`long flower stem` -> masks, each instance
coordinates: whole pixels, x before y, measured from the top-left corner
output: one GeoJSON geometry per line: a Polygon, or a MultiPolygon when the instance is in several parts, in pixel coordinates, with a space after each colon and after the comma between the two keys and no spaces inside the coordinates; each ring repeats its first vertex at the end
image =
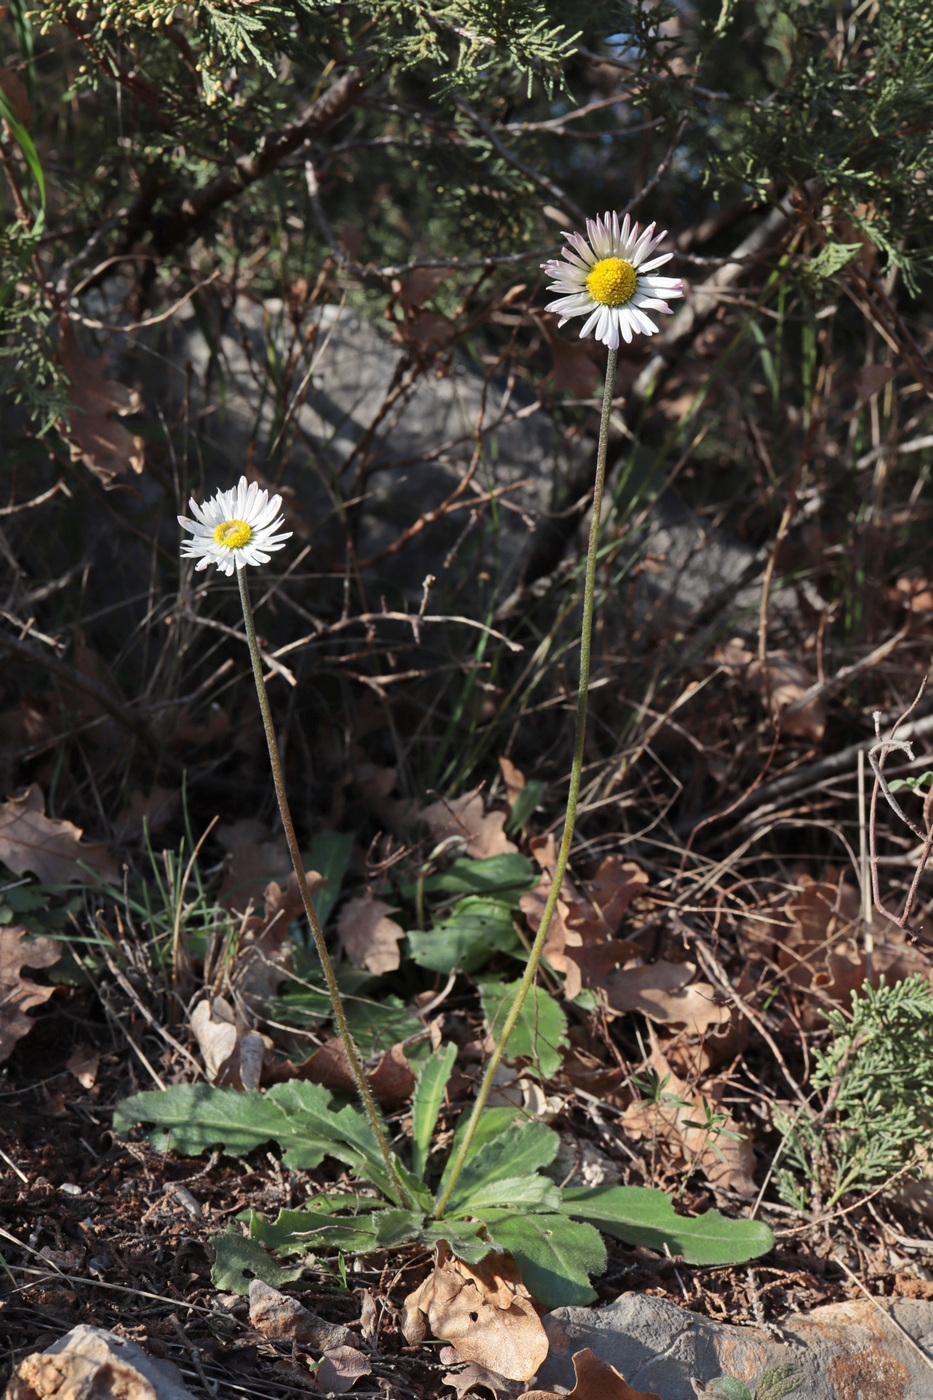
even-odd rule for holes
{"type": "Polygon", "coordinates": [[[246,634],[261,714],[266,735],[274,785],[288,847],[305,912],[311,927],[317,953],[320,961],[339,1034],[363,1107],[399,1201],[407,1209],[414,1209],[414,1203],[398,1172],[377,1105],[364,1074],[359,1053],[351,1034],[334,970],[310,893],[287,798],[274,727],[265,684],[244,568],[238,568],[237,573],[246,634]]]}
{"type": "Polygon", "coordinates": [[[434,1212],[436,1219],[443,1217],[464,1165],[480,1118],[493,1086],[495,1075],[535,977],[570,855],[583,765],[598,545],[617,350],[609,349],[599,435],[584,588],[575,737],[564,828],[550,889],[537,932],[519,988],[486,1068],[464,1135],[447,1171],[445,1185],[434,1212]]]}

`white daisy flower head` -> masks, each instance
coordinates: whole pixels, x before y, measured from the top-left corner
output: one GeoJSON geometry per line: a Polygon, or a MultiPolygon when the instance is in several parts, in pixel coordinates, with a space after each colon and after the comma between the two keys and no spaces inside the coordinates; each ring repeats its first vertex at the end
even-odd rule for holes
{"type": "Polygon", "coordinates": [[[228,576],[248,565],[257,565],[269,562],[270,552],[280,549],[293,532],[275,533],[285,520],[281,514],[282,498],[277,494],[271,496],[255,482],[248,483],[244,474],[235,488],[218,492],[201,506],[191,498],[189,504],[196,520],[178,516],[179,524],[194,537],[183,541],[181,557],[197,559],[196,569],[201,570],[213,564],[228,576]]]}
{"type": "Polygon", "coordinates": [[[609,212],[586,223],[586,237],[576,232],[564,232],[571,246],[562,248],[562,257],[542,264],[543,269],[552,280],[548,289],[562,294],[545,309],[559,314],[561,327],[570,317],[587,316],[580,332],[581,339],[592,333],[612,350],[618,348],[621,339],[630,344],[635,332],[653,336],[659,328],[646,312],[671,313],[667,301],[685,295],[681,279],[658,276],[656,270],[670,260],[672,253],[651,256],[667,234],[665,230],[656,235],[654,222],[643,230],[626,215],[621,221],[616,212],[609,212]]]}

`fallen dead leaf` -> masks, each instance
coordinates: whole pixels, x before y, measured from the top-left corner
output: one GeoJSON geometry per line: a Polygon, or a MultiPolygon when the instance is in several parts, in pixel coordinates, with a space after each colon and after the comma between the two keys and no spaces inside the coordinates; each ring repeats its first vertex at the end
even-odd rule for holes
{"type": "Polygon", "coordinates": [[[60,348],[62,366],[71,382],[69,394],[73,409],[59,426],[63,436],[69,443],[73,461],[80,461],[107,487],[112,487],[115,478],[129,471],[141,473],[144,467],[144,447],[142,438],[132,434],[110,415],[124,416],[138,412],[142,405],[138,392],[107,378],[104,359],[87,357],[78,347],[71,322],[62,318],[60,348]]]}
{"type": "Polygon", "coordinates": [[[392,290],[397,297],[402,310],[407,314],[424,306],[433,296],[437,288],[445,279],[447,275],[446,270],[434,268],[420,268],[415,270],[404,279],[393,279],[392,290]]]}
{"type": "Polygon", "coordinates": [[[455,323],[441,313],[415,309],[409,318],[403,321],[396,322],[391,341],[397,344],[411,345],[418,350],[424,350],[431,345],[440,346],[450,344],[456,333],[455,323]]]}
{"type": "Polygon", "coordinates": [[[588,887],[589,894],[611,936],[616,936],[632,902],[645,893],[648,885],[648,875],[635,862],[623,860],[621,856],[613,855],[603,859],[588,887]]]}
{"type": "Polygon", "coordinates": [[[273,1049],[271,1040],[239,1023],[232,1006],[220,996],[198,1002],[190,1016],[190,1026],[197,1040],[210,1082],[224,1086],[250,1090],[259,1088],[265,1061],[270,1057],[273,1049]]]}
{"type": "MultiPolygon", "coordinates": [[[[462,1400],[478,1386],[490,1391],[498,1400],[516,1400],[522,1390],[524,1382],[520,1380],[513,1380],[491,1371],[475,1362],[471,1362],[456,1372],[448,1372],[442,1377],[443,1383],[457,1392],[458,1400],[462,1400]]],[[[451,1347],[441,1348],[439,1359],[443,1365],[456,1364],[458,1359],[457,1351],[451,1347]]]]}
{"type": "Polygon", "coordinates": [[[422,810],[419,816],[427,824],[436,845],[450,840],[452,846],[459,842],[470,856],[479,859],[517,851],[517,847],[503,833],[507,814],[495,811],[485,814],[481,794],[477,791],[452,800],[442,799],[422,810]]]}
{"type": "MultiPolygon", "coordinates": [[[[783,907],[790,926],[778,930],[777,962],[789,983],[804,992],[800,1013],[803,1026],[810,1030],[823,1022],[826,1005],[849,1007],[851,993],[861,988],[867,974],[859,892],[831,865],[819,881],[805,874],[799,877],[798,891],[783,907]]],[[[875,986],[883,974],[890,985],[916,972],[933,981],[928,958],[920,948],[908,944],[904,932],[892,923],[876,915],[872,961],[872,981],[875,986]]]]}
{"type": "Polygon", "coordinates": [[[327,1395],[335,1395],[344,1394],[352,1388],[358,1378],[371,1374],[372,1368],[370,1362],[363,1352],[350,1346],[340,1346],[325,1352],[320,1365],[316,1370],[313,1378],[317,1389],[327,1395]]]}
{"type": "MultiPolygon", "coordinates": [[[[644,893],[648,877],[635,865],[611,856],[601,865],[590,887],[590,897],[580,891],[566,873],[547,934],[542,956],[565,977],[564,995],[572,1001],[583,987],[603,987],[610,971],[620,963],[636,956],[639,950],[633,942],[614,937],[633,899],[644,893]]],[[[538,885],[521,897],[519,903],[528,920],[532,935],[537,931],[551,887],[557,852],[554,837],[550,835],[530,841],[531,853],[544,872],[538,885]]]]}
{"type": "Polygon", "coordinates": [[[283,836],[273,837],[266,827],[255,819],[245,818],[231,825],[219,825],[215,833],[225,849],[224,874],[218,894],[218,903],[241,916],[251,907],[255,910],[261,906],[270,881],[284,882],[293,871],[290,856],[283,836]]]}
{"type": "Polygon", "coordinates": [[[232,724],[229,716],[219,703],[215,702],[209,706],[206,722],[197,722],[189,719],[189,712],[186,706],[179,711],[165,710],[165,719],[171,726],[170,730],[165,724],[167,745],[173,752],[189,746],[199,747],[225,736],[231,731],[232,724]]]}
{"type": "Polygon", "coordinates": [[[713,987],[708,983],[694,981],[697,969],[689,962],[675,964],[662,959],[652,964],[626,967],[606,980],[604,984],[609,1007],[616,1012],[638,1011],[661,1024],[683,1026],[688,1034],[697,1035],[730,1021],[731,1013],[728,1007],[717,1004],[713,987]]]}
{"type": "Polygon", "coordinates": [[[274,1339],[289,1340],[325,1351],[329,1349],[352,1346],[360,1340],[352,1330],[344,1325],[329,1322],[305,1308],[298,1300],[286,1295],[257,1279],[251,1279],[249,1287],[249,1323],[264,1335],[274,1339]]]}
{"type": "Polygon", "coordinates": [[[541,322],[552,356],[552,368],[546,378],[556,391],[565,390],[575,398],[590,398],[595,391],[599,376],[599,370],[587,341],[573,340],[559,334],[557,328],[557,317],[543,316],[541,322]]]}
{"type": "MultiPolygon", "coordinates": [[[[559,897],[552,914],[543,949],[543,958],[558,972],[565,976],[565,995],[570,1001],[578,994],[582,984],[578,967],[570,958],[570,950],[581,942],[581,935],[569,927],[570,904],[559,897]]],[[[532,939],[538,931],[552,884],[550,874],[544,874],[534,888],[520,896],[519,905],[526,917],[532,939]]],[[[566,877],[562,889],[566,888],[568,882],[566,877]]]]}
{"type": "Polygon", "coordinates": [[[398,969],[401,960],[399,940],[405,936],[405,929],[388,916],[397,911],[394,907],[376,899],[370,891],[363,895],[349,900],[343,907],[338,918],[337,929],[341,943],[352,964],[378,975],[398,969]]]}
{"type": "Polygon", "coordinates": [[[117,864],[104,844],[82,842],[82,829],[67,821],[49,818],[44,815],[44,797],[38,785],[33,783],[23,795],[0,804],[0,859],[17,875],[32,873],[43,883],[64,884],[72,882],[93,883],[96,875],[113,884],[119,884],[120,876],[117,864]]]}
{"type": "Polygon", "coordinates": [[[526,777],[508,757],[500,756],[498,762],[501,774],[506,787],[507,801],[511,807],[526,786],[526,777]]]}
{"type": "Polygon", "coordinates": [[[148,793],[138,789],[131,790],[128,807],[116,818],[114,825],[114,837],[117,842],[127,842],[141,837],[146,831],[157,833],[169,823],[180,809],[180,792],[176,789],[168,789],[154,785],[148,793]]]}
{"type": "MultiPolygon", "coordinates": [[[[297,877],[292,869],[283,885],[272,879],[263,892],[263,915],[252,914],[242,922],[236,956],[229,976],[241,997],[257,1002],[267,1002],[275,995],[280,985],[291,973],[293,945],[290,925],[304,914],[304,904],[299,890],[297,877]]],[[[311,897],[326,884],[326,879],[310,869],[305,874],[311,897]]]]}
{"type": "Polygon", "coordinates": [[[57,961],[61,955],[61,948],[57,941],[49,937],[29,938],[27,930],[20,926],[0,927],[0,1064],[8,1058],[18,1041],[32,1029],[34,1023],[26,1013],[33,1007],[41,1004],[54,994],[55,988],[38,984],[23,976],[23,967],[35,968],[48,967],[57,961]]]}
{"type": "Polygon", "coordinates": [[[33,107],[24,84],[17,74],[10,68],[0,65],[0,92],[5,96],[14,115],[21,124],[27,128],[30,124],[33,111],[33,107]]]}
{"type": "Polygon", "coordinates": [[[701,1091],[693,1089],[674,1073],[668,1060],[652,1034],[652,1050],[647,1063],[664,1086],[655,1101],[644,1100],[631,1104],[623,1113],[621,1121],[626,1132],[635,1138],[661,1138],[671,1148],[679,1148],[686,1171],[701,1170],[711,1185],[728,1188],[745,1197],[754,1197],[757,1189],[753,1180],[754,1152],[750,1139],[738,1130],[730,1115],[722,1113],[719,1104],[723,1089],[721,1081],[709,1081],[701,1091]],[[708,1107],[720,1120],[710,1129],[701,1126],[707,1119],[708,1107]]]}
{"type": "Polygon", "coordinates": [[[592,1350],[586,1348],[574,1354],[572,1359],[575,1373],[575,1385],[567,1397],[560,1397],[557,1392],[538,1390],[524,1392],[517,1400],[662,1400],[655,1392],[636,1392],[614,1367],[596,1357],[592,1350]]]}
{"type": "Polygon", "coordinates": [[[862,366],[856,376],[857,407],[860,407],[883,388],[897,373],[897,367],[876,364],[862,366]]]}
{"type": "Polygon", "coordinates": [[[780,722],[782,733],[810,740],[813,744],[821,742],[826,729],[826,714],[824,706],[818,695],[800,704],[804,694],[813,686],[813,678],[806,668],[783,651],[767,653],[764,669],[756,656],[738,639],[733,639],[718,647],[713,657],[725,670],[734,675],[751,691],[761,696],[767,695],[767,705],[772,718],[780,722]]]}
{"type": "Polygon", "coordinates": [[[71,1072],[86,1090],[92,1089],[96,1081],[100,1062],[100,1054],[88,1046],[78,1046],[66,1062],[66,1069],[71,1072]]]}
{"type": "Polygon", "coordinates": [[[425,1281],[404,1300],[402,1312],[402,1333],[412,1345],[423,1340],[429,1327],[436,1337],[451,1344],[463,1362],[473,1361],[512,1380],[528,1380],[537,1372],[548,1352],[548,1338],[512,1257],[507,1254],[490,1254],[474,1267],[456,1258],[443,1245],[439,1248],[435,1268],[425,1281]]]}
{"type": "Polygon", "coordinates": [[[74,668],[78,675],[90,682],[94,693],[76,686],[70,687],[63,681],[67,696],[67,711],[72,722],[84,726],[84,741],[94,752],[96,770],[106,770],[123,761],[127,749],[128,737],[125,729],[116,722],[111,712],[97,696],[105,693],[116,699],[115,688],[99,653],[88,643],[83,628],[75,626],[71,629],[73,641],[72,651],[74,668]]]}
{"type": "MultiPolygon", "coordinates": [[[[319,1084],[335,1092],[356,1094],[357,1090],[343,1046],[339,1039],[331,1039],[320,1046],[304,1061],[297,1065],[291,1061],[281,1062],[268,1070],[264,1080],[265,1084],[296,1078],[319,1084]]],[[[375,1065],[364,1072],[377,1101],[397,1105],[409,1099],[414,1089],[415,1076],[401,1045],[396,1045],[382,1053],[375,1065]]]]}

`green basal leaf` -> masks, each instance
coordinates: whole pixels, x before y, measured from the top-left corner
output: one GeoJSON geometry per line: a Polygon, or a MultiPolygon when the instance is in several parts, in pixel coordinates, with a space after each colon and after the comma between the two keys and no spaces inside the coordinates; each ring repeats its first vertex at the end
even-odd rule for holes
{"type": "MultiPolygon", "coordinates": [[[[532,864],[526,857],[516,853],[508,853],[477,860],[460,857],[446,871],[426,879],[423,886],[425,893],[477,894],[496,894],[502,901],[517,907],[519,895],[534,887],[537,878],[532,864]]],[[[414,895],[414,886],[409,889],[414,895]]]]}
{"type": "Polygon", "coordinates": [[[352,1036],[361,1054],[367,1059],[411,1038],[424,1030],[424,1023],[408,1011],[399,997],[390,996],[378,1002],[358,997],[348,998],[345,1007],[352,1036]]]}
{"type": "MultiPolygon", "coordinates": [[[[337,1111],[332,1107],[330,1094],[320,1086],[303,1081],[292,1080],[273,1087],[264,1097],[274,1102],[286,1114],[288,1125],[315,1137],[319,1142],[331,1141],[326,1152],[351,1166],[362,1179],[368,1180],[390,1200],[395,1200],[395,1188],[387,1172],[374,1135],[362,1111],[349,1104],[337,1111]]],[[[290,1158],[290,1147],[285,1153],[284,1160],[288,1166],[298,1166],[290,1158]]]]}
{"type": "Polygon", "coordinates": [[[802,1384],[804,1369],[801,1363],[793,1361],[770,1369],[762,1375],[756,1388],[754,1400],[783,1400],[802,1384]]]}
{"type": "Polygon", "coordinates": [[[543,799],[544,785],[540,780],[534,779],[528,781],[513,803],[505,827],[506,833],[510,835],[521,830],[531,817],[543,799]]]}
{"type": "Polygon", "coordinates": [[[744,1382],[733,1377],[721,1376],[708,1383],[705,1388],[705,1395],[721,1396],[725,1400],[754,1400],[751,1390],[744,1382]]]}
{"type": "Polygon", "coordinates": [[[466,1210],[466,1203],[474,1199],[480,1190],[494,1186],[499,1181],[521,1175],[533,1175],[553,1160],[559,1145],[558,1135],[546,1125],[533,1119],[506,1127],[478,1145],[475,1139],[449,1205],[450,1214],[466,1210]]]}
{"type": "MultiPolygon", "coordinates": [[[[548,1079],[559,1070],[562,1060],[561,1050],[568,1045],[566,1016],[554,998],[542,988],[532,985],[509,1039],[507,1053],[510,1059],[520,1057],[529,1059],[538,1069],[543,1078],[548,1079]]],[[[479,984],[483,1010],[490,1033],[495,1039],[513,1004],[520,985],[518,981],[508,984],[487,980],[479,984]]]]}
{"type": "Polygon", "coordinates": [[[559,1211],[561,1204],[560,1191],[550,1180],[538,1175],[521,1177],[498,1178],[474,1189],[465,1200],[459,1190],[455,1193],[457,1201],[456,1209],[463,1213],[479,1215],[489,1207],[506,1206],[542,1211],[559,1211]]]}
{"type": "Polygon", "coordinates": [[[442,1240],[447,1242],[458,1256],[472,1262],[476,1262],[490,1252],[493,1247],[489,1241],[478,1238],[485,1227],[481,1220],[472,1221],[452,1220],[437,1221],[414,1212],[393,1209],[382,1211],[373,1216],[376,1248],[389,1248],[408,1243],[418,1244],[432,1251],[442,1240]]]}
{"type": "Polygon", "coordinates": [[[163,1091],[145,1091],[132,1096],[117,1107],[114,1116],[114,1132],[125,1133],[138,1123],[150,1123],[156,1125],[147,1134],[147,1140],[160,1151],[195,1155],[219,1146],[229,1155],[240,1156],[273,1140],[286,1148],[288,1165],[296,1168],[311,1169],[319,1165],[326,1153],[332,1149],[333,1133],[319,1134],[311,1124],[306,1128],[292,1121],[271,1095],[196,1084],[174,1086],[163,1091]]]}
{"type": "Polygon", "coordinates": [[[459,901],[448,918],[427,931],[410,931],[408,935],[411,958],[419,965],[444,974],[454,970],[473,971],[487,961],[495,951],[517,952],[521,946],[514,926],[511,907],[500,900],[483,896],[468,896],[459,901]]]}
{"type": "Polygon", "coordinates": [[[396,1169],[403,1183],[407,1188],[415,1206],[429,1213],[434,1208],[435,1200],[433,1193],[423,1180],[412,1172],[402,1163],[395,1159],[396,1169]]]}
{"type": "Polygon", "coordinates": [[[256,1240],[243,1235],[235,1224],[230,1224],[223,1235],[214,1237],[211,1241],[215,1251],[215,1262],[211,1276],[213,1285],[220,1291],[247,1295],[250,1281],[255,1278],[275,1288],[295,1283],[304,1271],[304,1263],[283,1268],[274,1261],[256,1240]]]}
{"type": "Polygon", "coordinates": [[[481,1236],[476,1230],[484,1230],[484,1222],[455,1220],[446,1218],[443,1222],[434,1222],[439,1234],[449,1246],[452,1253],[469,1264],[474,1264],[479,1262],[496,1248],[493,1242],[485,1233],[481,1236]]]}
{"type": "Polygon", "coordinates": [[[375,1229],[372,1212],[381,1205],[380,1201],[343,1194],[332,1198],[320,1197],[301,1210],[281,1210],[275,1221],[269,1221],[255,1212],[250,1212],[249,1221],[250,1238],[280,1254],[311,1254],[320,1249],[333,1248],[349,1253],[370,1251],[374,1246],[375,1229]]]}
{"type": "Polygon", "coordinates": [[[668,1194],[654,1188],[610,1186],[568,1187],[563,1189],[562,1211],[577,1219],[587,1220],[606,1234],[630,1244],[639,1244],[682,1257],[692,1265],[719,1265],[744,1262],[767,1253],[774,1246],[770,1228],[758,1221],[728,1219],[713,1209],[697,1217],[677,1216],[668,1194]]]}
{"type": "Polygon", "coordinates": [[[447,1083],[456,1058],[456,1046],[451,1042],[426,1061],[419,1074],[412,1101],[412,1150],[413,1172],[418,1177],[423,1177],[437,1120],[447,1083]]]}
{"type": "Polygon", "coordinates": [[[349,1104],[336,1111],[327,1090],[321,1086],[295,1080],[274,1086],[266,1093],[219,1088],[201,1084],[176,1086],[164,1091],[147,1091],[133,1096],[118,1107],[114,1119],[115,1132],[125,1132],[136,1123],[145,1122],[156,1124],[147,1139],[161,1150],[194,1155],[219,1145],[228,1155],[241,1155],[272,1140],[282,1147],[284,1164],[293,1169],[313,1169],[328,1154],[349,1165],[361,1179],[367,1180],[392,1201],[396,1194],[370,1126],[360,1110],[349,1104]]]}
{"type": "Polygon", "coordinates": [[[606,1266],[606,1249],[598,1231],[589,1225],[570,1220],[563,1214],[517,1214],[510,1210],[488,1210],[485,1214],[487,1228],[497,1248],[509,1250],[519,1266],[523,1281],[536,1300],[548,1308],[590,1304],[597,1296],[589,1282],[590,1276],[603,1273],[606,1266]]]}
{"type": "MultiPolygon", "coordinates": [[[[477,1153],[484,1145],[496,1138],[507,1129],[526,1121],[521,1109],[508,1105],[499,1105],[492,1107],[487,1107],[480,1116],[471,1144],[470,1155],[477,1153]]],[[[456,1154],[470,1118],[470,1110],[465,1110],[457,1125],[451,1150],[451,1157],[456,1154]]]]}
{"type": "Polygon", "coordinates": [[[313,838],[308,855],[308,867],[327,879],[327,883],[311,898],[322,928],[326,926],[334,907],[340,897],[342,884],[349,866],[354,839],[353,833],[342,833],[331,830],[319,831],[313,838]]]}

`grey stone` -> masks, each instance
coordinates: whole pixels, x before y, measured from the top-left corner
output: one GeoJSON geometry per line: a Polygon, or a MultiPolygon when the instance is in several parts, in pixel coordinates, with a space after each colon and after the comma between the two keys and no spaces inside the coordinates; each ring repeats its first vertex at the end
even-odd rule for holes
{"type": "MultiPolygon", "coordinates": [[[[552,507],[556,481],[573,477],[593,454],[593,439],[578,438],[572,448],[525,384],[488,378],[462,353],[422,370],[381,327],[342,306],[325,306],[297,330],[281,300],[241,297],[231,309],[205,298],[197,315],[187,306],[162,327],[137,338],[121,378],[141,380],[145,402],[170,422],[189,421],[197,437],[198,454],[218,484],[226,484],[251,460],[261,471],[273,465],[283,440],[287,445],[285,481],[295,488],[311,529],[311,568],[342,569],[345,558],[345,523],[336,502],[348,502],[357,561],[377,560],[366,573],[380,591],[420,600],[423,579],[432,573],[445,593],[475,604],[478,570],[494,571],[499,605],[516,585],[543,515],[552,507]],[[473,462],[477,470],[453,511],[421,528],[401,550],[379,557],[427,513],[438,510],[457,488],[473,462]],[[270,362],[280,367],[277,396],[270,394],[270,362]],[[499,493],[495,512],[485,497],[490,489],[499,493]],[[288,427],[282,431],[282,412],[287,405],[288,427]]],[[[748,620],[747,633],[754,634],[765,554],[710,526],[672,490],[656,500],[631,544],[636,553],[651,553],[656,565],[638,579],[644,606],[668,608],[682,621],[709,611],[748,620]]],[[[795,606],[794,595],[775,583],[772,600],[777,613],[795,606]]]]}
{"type": "Polygon", "coordinates": [[[44,1351],[24,1358],[9,1381],[3,1400],[40,1400],[44,1397],[67,1397],[71,1400],[117,1400],[131,1396],[138,1400],[195,1400],[172,1362],[153,1358],[134,1342],[104,1329],[80,1324],[44,1351]]]}
{"type": "Polygon", "coordinates": [[[700,1391],[694,1381],[706,1384],[724,1374],[746,1382],[754,1395],[755,1384],[766,1370],[794,1362],[799,1369],[796,1389],[789,1393],[791,1400],[932,1400],[933,1388],[933,1303],[907,1299],[854,1301],[817,1308],[810,1314],[793,1314],[772,1330],[719,1323],[688,1311],[667,1300],[634,1293],[598,1308],[559,1308],[544,1318],[550,1341],[550,1353],[535,1382],[541,1388],[571,1389],[574,1382],[572,1354],[588,1346],[600,1359],[614,1366],[635,1391],[654,1391],[665,1400],[695,1400],[700,1391]]]}
{"type": "MultiPolygon", "coordinates": [[[[327,305],[297,334],[281,301],[240,298],[233,309],[212,308],[209,327],[188,308],[171,319],[160,340],[138,339],[132,353],[147,399],[157,398],[170,422],[186,413],[197,434],[201,456],[225,482],[235,477],[249,458],[262,472],[287,444],[286,482],[295,487],[311,529],[312,567],[342,568],[345,558],[344,511],[352,521],[356,559],[377,559],[374,569],[381,587],[419,600],[426,574],[440,576],[463,534],[489,533],[483,556],[500,564],[504,588],[514,583],[528,535],[551,499],[553,476],[567,464],[561,436],[525,386],[487,380],[463,355],[453,355],[440,375],[434,367],[423,370],[377,326],[347,309],[327,305]],[[451,511],[415,534],[407,546],[378,563],[378,556],[426,514],[439,509],[460,485],[473,462],[476,470],[451,511]],[[270,395],[270,346],[281,371],[276,396],[270,395]],[[490,488],[499,492],[496,527],[487,497],[490,488]]],[[[462,550],[467,559],[477,554],[472,538],[462,550]]]]}
{"type": "MultiPolygon", "coordinates": [[[[492,376],[459,351],[436,363],[391,340],[388,329],[343,306],[328,305],[296,321],[283,301],[242,295],[231,307],[207,291],[162,322],[133,332],[109,332],[96,348],[109,356],[111,377],[141,391],[149,456],[169,459],[173,474],[202,475],[206,491],[230,485],[249,464],[293,489],[310,532],[305,570],[319,575],[314,597],[323,614],[343,605],[340,577],[348,560],[348,532],[355,564],[363,563],[368,608],[420,605],[425,576],[438,579],[429,611],[508,618],[523,615],[535,597],[518,586],[556,499],[555,486],[567,482],[578,497],[588,489],[594,439],[583,435],[571,440],[539,405],[526,381],[492,376]],[[453,498],[473,465],[471,481],[453,498]]],[[[666,615],[693,630],[697,660],[709,654],[708,639],[732,632],[755,636],[766,555],[710,525],[671,489],[650,504],[638,529],[628,523],[627,546],[635,558],[651,555],[651,568],[634,572],[635,612],[664,628],[666,615]]],[[[173,501],[166,510],[164,469],[122,479],[130,491],[114,493],[113,502],[146,535],[157,520],[167,557],[178,551],[173,501]]],[[[797,617],[797,588],[783,589],[776,578],[771,591],[772,641],[797,617]]],[[[114,284],[90,295],[84,309],[110,328],[120,321],[119,287],[114,284]]],[[[130,578],[131,566],[118,550],[114,562],[121,597],[147,589],[146,559],[130,578]]],[[[91,552],[111,523],[93,502],[81,534],[91,552]]],[[[567,587],[558,554],[547,566],[562,598],[567,587]]],[[[652,471],[653,454],[644,446],[638,452],[637,478],[652,471]]],[[[576,553],[583,549],[585,520],[578,529],[576,553]]],[[[603,508],[610,524],[611,489],[603,508]]],[[[290,542],[291,558],[302,542],[290,542]]]]}

